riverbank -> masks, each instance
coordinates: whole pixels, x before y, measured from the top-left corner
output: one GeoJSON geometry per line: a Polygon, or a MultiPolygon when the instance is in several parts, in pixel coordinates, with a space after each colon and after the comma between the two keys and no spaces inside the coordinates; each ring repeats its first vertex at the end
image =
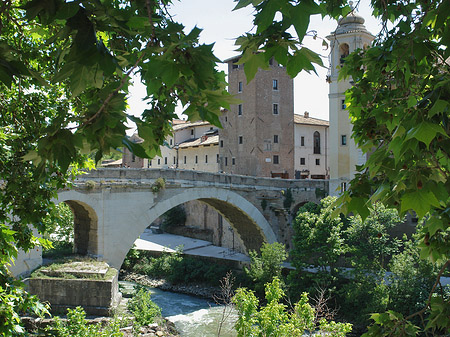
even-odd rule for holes
{"type": "Polygon", "coordinates": [[[119,276],[119,280],[138,283],[144,286],[161,289],[161,290],[168,291],[185,294],[189,295],[213,300],[218,297],[221,293],[221,289],[220,287],[205,285],[207,284],[173,284],[165,279],[157,278],[153,278],[149,276],[125,271],[121,269],[119,276]]]}

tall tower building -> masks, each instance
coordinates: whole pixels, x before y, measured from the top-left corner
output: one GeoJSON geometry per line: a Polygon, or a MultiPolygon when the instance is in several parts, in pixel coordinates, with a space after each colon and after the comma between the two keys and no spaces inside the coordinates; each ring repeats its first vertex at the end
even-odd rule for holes
{"type": "Polygon", "coordinates": [[[285,68],[280,66],[274,61],[270,63],[270,70],[259,70],[254,78],[248,85],[242,64],[237,66],[238,56],[227,60],[228,66],[228,74],[229,92],[243,102],[231,106],[230,110],[225,112],[221,118],[223,129],[219,130],[219,144],[220,170],[227,173],[267,177],[294,178],[294,128],[293,97],[293,80],[287,74],[285,68]]]}
{"type": "Polygon", "coordinates": [[[345,102],[345,91],[351,87],[351,79],[344,80],[338,82],[339,69],[345,61],[345,57],[355,50],[369,46],[372,42],[374,37],[364,26],[365,19],[353,12],[347,16],[339,20],[337,29],[326,38],[330,41],[331,52],[330,59],[329,112],[329,119],[330,123],[329,134],[330,138],[329,142],[330,146],[329,158],[330,168],[330,195],[337,195],[343,191],[348,187],[349,182],[354,176],[356,172],[356,165],[361,165],[365,163],[366,158],[362,151],[357,148],[354,141],[351,137],[352,133],[352,127],[346,107],[345,102]]]}

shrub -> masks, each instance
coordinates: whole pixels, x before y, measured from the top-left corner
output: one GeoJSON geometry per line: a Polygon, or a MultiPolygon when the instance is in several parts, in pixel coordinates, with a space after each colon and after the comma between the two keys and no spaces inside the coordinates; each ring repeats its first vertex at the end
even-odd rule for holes
{"type": "Polygon", "coordinates": [[[148,253],[141,251],[130,250],[123,264],[123,268],[127,270],[131,270],[136,273],[148,275],[152,277],[157,277],[164,278],[173,283],[179,283],[202,282],[218,285],[221,278],[223,278],[229,270],[226,266],[219,264],[188,256],[183,255],[181,248],[177,248],[176,252],[170,252],[165,251],[158,257],[151,257],[148,253]]]}
{"type": "Polygon", "coordinates": [[[250,268],[244,268],[244,270],[247,275],[254,283],[254,288],[258,294],[263,294],[266,283],[271,282],[276,277],[281,279],[282,265],[285,260],[286,260],[287,256],[286,250],[284,245],[277,242],[272,244],[264,243],[261,248],[261,252],[260,257],[256,251],[250,251],[250,257],[251,259],[250,268]]]}
{"type": "Polygon", "coordinates": [[[166,182],[164,178],[160,177],[155,180],[156,181],[152,184],[151,188],[154,193],[158,192],[163,189],[165,189],[166,182]]]}
{"type": "Polygon", "coordinates": [[[149,290],[145,288],[140,288],[136,294],[129,301],[127,306],[130,311],[135,318],[135,322],[137,326],[143,326],[148,325],[155,322],[155,320],[161,316],[161,310],[151,299],[151,295],[149,290]]]}
{"type": "Polygon", "coordinates": [[[80,307],[76,307],[75,309],[67,309],[67,321],[63,322],[59,317],[55,317],[55,325],[47,328],[47,332],[52,332],[52,334],[61,337],[71,337],[75,336],[80,337],[118,337],[124,335],[120,331],[120,326],[119,321],[115,320],[103,327],[98,324],[88,324],[85,318],[87,313],[80,307]]]}
{"type": "Polygon", "coordinates": [[[283,337],[288,336],[303,336],[305,333],[312,334],[328,335],[338,337],[345,336],[352,328],[350,323],[337,323],[323,319],[318,320],[315,314],[315,310],[308,302],[308,298],[307,293],[303,293],[299,302],[296,303],[293,310],[289,312],[285,304],[280,303],[284,296],[279,278],[275,277],[271,283],[267,283],[265,287],[265,298],[268,303],[264,306],[259,307],[259,301],[252,291],[240,287],[233,298],[233,302],[239,315],[235,325],[238,337],[263,336],[283,337]]]}

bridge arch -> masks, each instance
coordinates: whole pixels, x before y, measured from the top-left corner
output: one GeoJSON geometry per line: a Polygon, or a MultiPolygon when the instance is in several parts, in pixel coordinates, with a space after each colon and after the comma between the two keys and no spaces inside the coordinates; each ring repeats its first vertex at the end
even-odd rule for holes
{"type": "Polygon", "coordinates": [[[85,193],[74,191],[63,191],[59,193],[58,202],[65,202],[74,210],[75,224],[80,235],[76,236],[76,252],[98,257],[116,268],[120,268],[127,253],[132,247],[134,242],[150,224],[167,211],[183,203],[194,200],[199,200],[212,206],[231,224],[248,250],[258,250],[263,242],[273,243],[278,240],[269,223],[255,205],[234,191],[213,187],[206,187],[184,188],[163,189],[156,194],[149,190],[134,191],[131,199],[129,190],[100,189],[85,193]]]}
{"type": "Polygon", "coordinates": [[[100,256],[99,251],[99,225],[98,210],[95,210],[96,203],[88,195],[74,191],[66,191],[59,194],[58,199],[54,202],[59,203],[63,202],[68,205],[72,212],[74,217],[73,222],[74,232],[73,253],[81,255],[88,255],[94,257],[100,256]]]}
{"type": "Polygon", "coordinates": [[[87,203],[77,199],[64,199],[56,201],[59,202],[63,202],[67,204],[71,210],[74,216],[74,243],[73,252],[80,255],[98,256],[98,219],[96,211],[87,203]]]}
{"type": "Polygon", "coordinates": [[[268,222],[259,210],[250,202],[240,195],[232,191],[216,188],[190,188],[183,191],[155,204],[149,212],[152,222],[167,211],[176,206],[192,200],[199,200],[215,208],[234,228],[241,237],[247,249],[259,249],[262,243],[266,241],[271,243],[276,241],[276,236],[268,222]]]}
{"type": "Polygon", "coordinates": [[[250,202],[235,192],[218,188],[188,188],[162,191],[162,195],[146,212],[142,217],[146,221],[135,222],[135,226],[129,229],[127,236],[128,242],[123,237],[120,243],[121,247],[120,254],[118,249],[115,255],[109,262],[116,267],[120,267],[129,249],[133,246],[134,240],[140,236],[146,227],[167,211],[174,207],[189,201],[195,200],[199,200],[208,204],[214,208],[232,225],[236,232],[240,237],[247,249],[258,250],[263,242],[267,242],[271,243],[276,241],[276,236],[268,222],[257,208],[250,202]]]}

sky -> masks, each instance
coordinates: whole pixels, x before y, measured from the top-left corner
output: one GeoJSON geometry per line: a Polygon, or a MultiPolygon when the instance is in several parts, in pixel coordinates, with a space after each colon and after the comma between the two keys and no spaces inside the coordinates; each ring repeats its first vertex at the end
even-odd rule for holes
{"type": "MultiPolygon", "coordinates": [[[[175,0],[170,9],[175,21],[182,23],[188,33],[195,25],[203,30],[200,36],[200,42],[208,44],[214,43],[214,53],[221,61],[237,55],[235,43],[236,38],[253,29],[253,14],[251,6],[233,12],[235,4],[234,0],[175,0]]],[[[328,120],[328,94],[329,86],[326,82],[327,68],[317,67],[317,74],[302,72],[294,80],[294,113],[301,114],[308,110],[311,117],[328,120]]],[[[323,55],[323,64],[327,67],[329,50],[324,50],[322,42],[337,26],[337,22],[326,18],[322,20],[320,15],[314,15],[310,23],[309,30],[316,30],[319,38],[315,40],[311,37],[305,37],[304,44],[309,48],[323,55]]],[[[378,33],[381,25],[371,15],[370,0],[360,0],[357,13],[366,19],[365,26],[374,35],[378,33]]],[[[133,114],[140,114],[145,108],[145,104],[141,102],[146,92],[142,85],[135,85],[129,100],[130,107],[129,112],[133,114]]],[[[219,64],[218,69],[226,71],[225,64],[219,64]]]]}

